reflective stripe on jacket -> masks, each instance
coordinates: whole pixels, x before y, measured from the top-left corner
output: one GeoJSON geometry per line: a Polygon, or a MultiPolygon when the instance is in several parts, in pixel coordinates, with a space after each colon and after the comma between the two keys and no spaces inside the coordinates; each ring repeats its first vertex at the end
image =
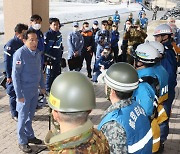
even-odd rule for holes
{"type": "Polygon", "coordinates": [[[144,109],[136,102],[134,101],[132,104],[123,108],[119,109],[113,111],[108,113],[102,120],[99,125],[98,128],[99,129],[106,123],[110,121],[115,121],[119,123],[125,130],[127,135],[127,141],[128,153],[134,153],[138,154],[142,153],[151,154],[152,152],[152,130],[151,130],[148,118],[145,113],[144,109]]]}

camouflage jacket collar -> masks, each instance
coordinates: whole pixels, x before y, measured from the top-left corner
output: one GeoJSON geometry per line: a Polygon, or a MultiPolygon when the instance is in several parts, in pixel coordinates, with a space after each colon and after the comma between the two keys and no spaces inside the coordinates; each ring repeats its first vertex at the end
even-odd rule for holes
{"type": "Polygon", "coordinates": [[[132,104],[132,98],[128,98],[130,99],[120,100],[119,101],[119,102],[113,104],[106,110],[102,116],[102,118],[108,114],[108,113],[113,111],[114,110],[118,109],[123,108],[131,104],[132,104]]]}
{"type": "Polygon", "coordinates": [[[88,139],[92,137],[93,125],[91,121],[89,119],[84,125],[80,126],[73,130],[60,134],[56,132],[54,133],[51,131],[49,131],[45,138],[45,143],[48,147],[50,150],[57,151],[67,148],[72,148],[77,146],[85,142],[87,142],[88,139]]]}

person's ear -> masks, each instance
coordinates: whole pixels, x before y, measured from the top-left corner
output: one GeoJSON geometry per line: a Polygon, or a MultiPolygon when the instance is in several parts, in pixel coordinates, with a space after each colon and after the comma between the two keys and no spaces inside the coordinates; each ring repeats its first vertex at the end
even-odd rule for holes
{"type": "Polygon", "coordinates": [[[27,40],[25,39],[23,39],[23,43],[25,44],[27,40]]]}
{"type": "Polygon", "coordinates": [[[115,90],[111,88],[110,95],[112,96],[116,95],[115,90]]]}

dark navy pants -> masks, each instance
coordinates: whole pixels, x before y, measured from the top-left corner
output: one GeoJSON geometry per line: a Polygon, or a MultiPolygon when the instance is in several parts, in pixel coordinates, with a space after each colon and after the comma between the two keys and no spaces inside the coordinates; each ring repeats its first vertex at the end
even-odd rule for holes
{"type": "Polygon", "coordinates": [[[45,87],[46,85],[46,91],[50,92],[50,89],[53,82],[57,76],[61,74],[61,68],[59,63],[54,63],[56,64],[53,64],[51,68],[47,67],[46,70],[46,82],[45,87]]]}
{"type": "Polygon", "coordinates": [[[10,83],[6,83],[6,89],[7,87],[6,91],[9,96],[10,111],[12,116],[13,117],[17,117],[18,116],[18,112],[16,110],[16,104],[17,104],[16,100],[16,96],[12,82],[10,83]]]}

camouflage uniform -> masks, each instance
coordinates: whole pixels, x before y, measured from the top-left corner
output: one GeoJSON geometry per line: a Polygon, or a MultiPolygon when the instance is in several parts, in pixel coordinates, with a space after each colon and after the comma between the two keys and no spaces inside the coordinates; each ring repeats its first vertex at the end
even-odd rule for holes
{"type": "Polygon", "coordinates": [[[49,131],[45,139],[45,143],[50,151],[49,154],[109,154],[109,146],[107,141],[105,137],[101,132],[94,128],[92,123],[89,119],[84,125],[78,127],[73,130],[61,134],[59,133],[52,133],[52,131],[49,131]]]}
{"type": "Polygon", "coordinates": [[[144,43],[145,39],[146,39],[147,35],[144,30],[140,29],[142,30],[138,30],[134,28],[132,28],[124,34],[124,39],[127,40],[128,40],[128,46],[132,46],[136,44],[139,44],[144,43]]]}
{"type": "Polygon", "coordinates": [[[145,42],[145,40],[147,36],[147,35],[144,30],[140,29],[142,30],[137,30],[136,28],[132,28],[124,34],[124,38],[122,38],[128,42],[127,57],[127,62],[132,65],[133,65],[134,61],[133,57],[131,55],[131,50],[133,49],[135,50],[138,45],[145,42]]]}
{"type": "MultiPolygon", "coordinates": [[[[124,154],[128,153],[127,145],[126,143],[127,139],[125,129],[115,121],[111,121],[104,124],[101,128],[101,129],[103,133],[106,137],[108,140],[110,147],[110,152],[113,154],[124,154]]],[[[131,104],[132,104],[131,99],[126,99],[128,100],[121,100],[118,102],[113,104],[107,109],[102,117],[102,118],[106,116],[108,113],[113,111],[114,110],[121,108],[123,108],[131,104]]]]}

